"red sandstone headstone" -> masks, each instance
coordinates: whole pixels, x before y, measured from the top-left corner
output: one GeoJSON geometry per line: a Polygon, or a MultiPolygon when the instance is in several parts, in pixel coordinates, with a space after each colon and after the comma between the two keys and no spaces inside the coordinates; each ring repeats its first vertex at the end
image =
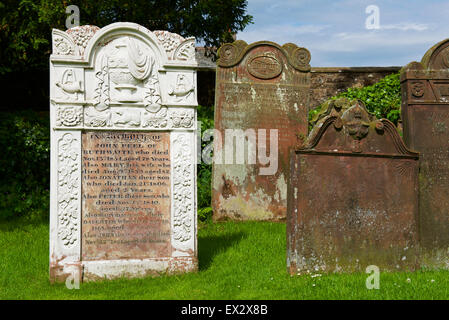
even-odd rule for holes
{"type": "Polygon", "coordinates": [[[288,253],[287,262],[288,269],[291,274],[306,272],[364,272],[367,266],[376,265],[382,270],[414,270],[418,265],[418,235],[417,230],[418,208],[418,154],[406,148],[392,123],[386,119],[378,120],[368,113],[361,102],[340,100],[329,104],[326,113],[316,124],[303,147],[291,153],[291,173],[288,189],[287,244],[288,253]]]}
{"type": "Polygon", "coordinates": [[[404,67],[401,72],[402,108],[402,114],[404,129],[404,142],[411,148],[420,152],[420,231],[422,254],[422,265],[428,267],[449,268],[449,40],[444,40],[427,51],[420,63],[413,62],[404,67]]]}
{"type": "Polygon", "coordinates": [[[282,46],[268,41],[255,42],[249,45],[242,41],[225,44],[220,48],[217,64],[215,110],[215,127],[221,134],[214,137],[214,149],[215,161],[213,166],[212,203],[215,220],[230,218],[238,220],[274,220],[285,219],[286,214],[287,192],[288,160],[289,149],[298,142],[298,136],[307,136],[308,107],[310,80],[310,54],[308,50],[289,43],[282,46]],[[260,157],[272,155],[271,159],[264,162],[260,157]],[[234,139],[232,135],[236,136],[234,144],[225,143],[234,139]]]}

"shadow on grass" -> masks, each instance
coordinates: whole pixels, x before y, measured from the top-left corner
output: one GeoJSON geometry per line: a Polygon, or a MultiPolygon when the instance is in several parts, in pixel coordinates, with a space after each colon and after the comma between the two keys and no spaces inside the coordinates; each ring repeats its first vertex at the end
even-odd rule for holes
{"type": "Polygon", "coordinates": [[[247,237],[247,233],[240,231],[233,233],[224,235],[200,237],[198,240],[198,249],[199,271],[204,271],[208,269],[213,259],[216,255],[225,251],[230,247],[247,237]]]}

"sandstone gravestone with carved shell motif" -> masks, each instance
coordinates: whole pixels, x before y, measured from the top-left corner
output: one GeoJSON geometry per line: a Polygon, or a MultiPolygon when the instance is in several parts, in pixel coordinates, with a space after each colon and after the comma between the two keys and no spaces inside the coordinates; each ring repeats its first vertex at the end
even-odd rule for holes
{"type": "Polygon", "coordinates": [[[320,116],[304,145],[291,153],[290,176],[288,187],[287,244],[287,266],[290,274],[325,272],[364,272],[367,266],[376,265],[382,270],[414,270],[419,267],[418,226],[418,154],[407,149],[401,139],[394,124],[385,119],[379,120],[369,114],[361,102],[341,99],[324,104],[327,108],[320,116]]]}
{"type": "Polygon", "coordinates": [[[248,45],[242,40],[222,45],[218,52],[215,106],[215,127],[217,131],[214,137],[214,154],[212,192],[212,203],[215,220],[225,219],[246,220],[284,220],[286,215],[287,195],[288,160],[289,149],[297,143],[299,137],[307,135],[308,108],[310,79],[310,54],[308,50],[290,43],[280,46],[272,42],[262,41],[248,45]]]}
{"type": "Polygon", "coordinates": [[[420,153],[420,232],[423,266],[431,268],[444,268],[449,269],[449,40],[444,40],[427,51],[420,63],[416,62],[410,63],[401,70],[402,114],[404,129],[404,140],[407,145],[420,153]]]}
{"type": "Polygon", "coordinates": [[[53,282],[69,279],[80,281],[126,276],[133,277],[152,274],[194,271],[197,267],[196,214],[196,178],[195,174],[196,140],[196,79],[195,40],[164,31],[151,31],[132,23],[115,23],[100,29],[94,26],[82,26],[63,31],[53,29],[53,52],[50,58],[51,164],[50,255],[50,277],[53,282]]]}

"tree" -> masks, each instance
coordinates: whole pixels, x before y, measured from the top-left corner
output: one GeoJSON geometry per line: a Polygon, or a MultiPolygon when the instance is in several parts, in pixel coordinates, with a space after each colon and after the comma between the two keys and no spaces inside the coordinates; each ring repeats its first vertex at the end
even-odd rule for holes
{"type": "Polygon", "coordinates": [[[9,0],[0,2],[0,74],[16,71],[20,72],[33,70],[42,71],[48,69],[48,56],[51,51],[51,28],[65,30],[66,6],[76,4],[80,10],[80,25],[87,24],[102,27],[111,23],[121,21],[134,22],[142,25],[151,30],[166,30],[177,33],[183,36],[194,36],[207,47],[219,46],[222,42],[232,41],[232,33],[243,30],[252,20],[252,16],[246,14],[247,0],[164,0],[160,1],[148,0],[80,0],[76,2],[55,0],[9,0]]]}

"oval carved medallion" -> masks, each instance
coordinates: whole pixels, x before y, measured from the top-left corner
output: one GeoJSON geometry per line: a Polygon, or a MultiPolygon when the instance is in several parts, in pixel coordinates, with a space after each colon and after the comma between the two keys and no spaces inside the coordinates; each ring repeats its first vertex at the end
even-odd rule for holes
{"type": "Polygon", "coordinates": [[[281,63],[273,56],[265,54],[261,54],[251,58],[249,60],[247,63],[247,69],[250,74],[257,78],[264,79],[270,79],[276,77],[281,73],[283,68],[281,63]]]}

